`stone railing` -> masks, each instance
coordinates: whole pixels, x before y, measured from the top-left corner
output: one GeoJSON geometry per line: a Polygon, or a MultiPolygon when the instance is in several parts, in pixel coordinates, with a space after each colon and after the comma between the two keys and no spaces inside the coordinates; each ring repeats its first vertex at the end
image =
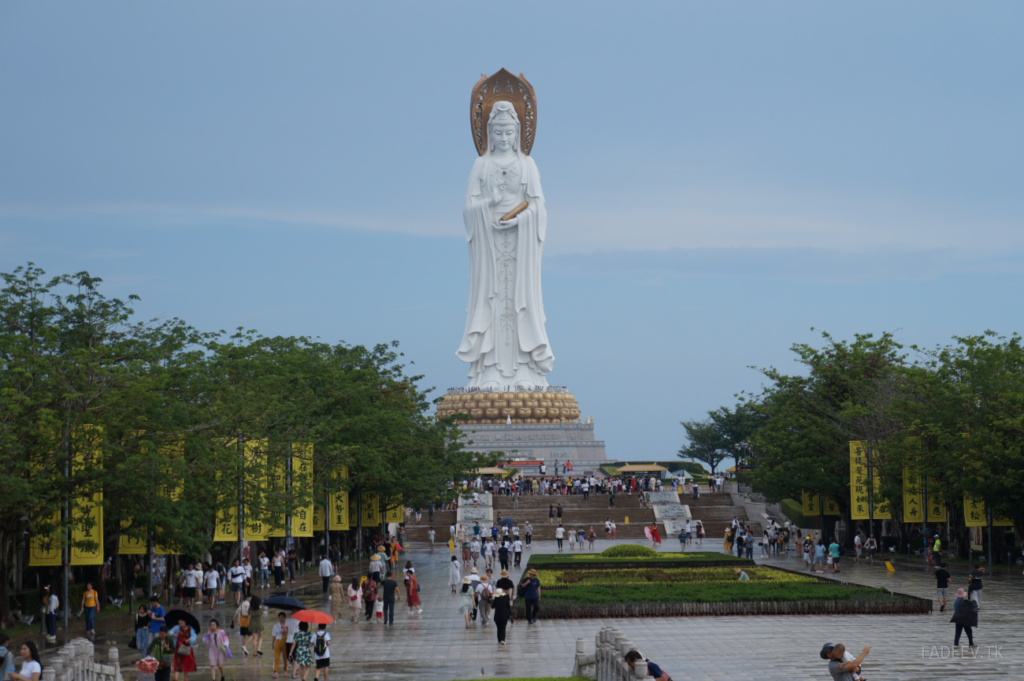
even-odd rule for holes
{"type": "Polygon", "coordinates": [[[587,655],[585,649],[585,640],[581,638],[577,639],[573,676],[580,676],[601,681],[629,681],[646,678],[648,673],[647,664],[643,657],[635,662],[635,669],[629,667],[625,660],[625,656],[629,651],[638,649],[617,627],[602,627],[595,637],[596,650],[594,654],[587,655]]]}
{"type": "Polygon", "coordinates": [[[119,651],[117,647],[110,647],[106,664],[99,663],[95,658],[95,648],[93,643],[84,638],[76,638],[57,650],[56,654],[49,660],[41,675],[41,681],[122,681],[120,666],[119,651]]]}

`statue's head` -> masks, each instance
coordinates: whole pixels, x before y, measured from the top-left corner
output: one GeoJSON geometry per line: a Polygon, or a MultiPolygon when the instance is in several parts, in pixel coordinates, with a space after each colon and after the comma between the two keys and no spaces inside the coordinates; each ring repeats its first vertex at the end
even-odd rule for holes
{"type": "Polygon", "coordinates": [[[488,149],[495,151],[518,151],[520,136],[520,124],[514,107],[511,102],[501,100],[496,102],[491,110],[487,126],[488,134],[488,149]]]}

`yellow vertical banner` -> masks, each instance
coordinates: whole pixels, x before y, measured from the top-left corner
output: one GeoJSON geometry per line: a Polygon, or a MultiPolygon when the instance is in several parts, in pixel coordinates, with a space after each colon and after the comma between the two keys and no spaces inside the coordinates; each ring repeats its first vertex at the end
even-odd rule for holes
{"type": "Polygon", "coordinates": [[[118,555],[143,555],[147,554],[148,545],[145,529],[132,528],[130,521],[122,520],[120,524],[121,530],[121,534],[119,540],[118,555]]]}
{"type": "MultiPolygon", "coordinates": [[[[333,531],[336,530],[349,530],[351,527],[351,514],[349,500],[349,494],[347,490],[342,490],[329,495],[329,529],[333,531]]],[[[341,467],[334,475],[335,479],[340,479],[349,477],[347,467],[341,467]]]]}
{"type": "Polygon", "coordinates": [[[238,527],[238,506],[234,505],[221,509],[217,514],[217,519],[214,536],[214,541],[219,542],[231,542],[238,541],[239,534],[238,527]]]}
{"type": "Polygon", "coordinates": [[[943,523],[947,522],[947,517],[944,499],[940,491],[939,485],[933,478],[929,478],[927,489],[927,521],[932,522],[943,523]]]}
{"type": "MultiPolygon", "coordinates": [[[[33,533],[29,545],[29,567],[49,567],[62,565],[62,544],[59,529],[49,534],[43,535],[33,533]]],[[[60,527],[61,517],[60,510],[53,512],[50,522],[56,527],[60,527]]]]}
{"type": "Polygon", "coordinates": [[[380,506],[380,496],[376,493],[366,492],[361,494],[360,503],[361,521],[363,526],[369,527],[378,526],[382,523],[382,518],[380,506]]]}
{"type": "MultiPolygon", "coordinates": [[[[314,448],[312,444],[292,444],[291,499],[296,499],[312,495],[313,480],[313,454],[314,448]]],[[[293,537],[312,537],[314,526],[314,506],[312,500],[298,507],[293,507],[291,514],[291,533],[293,537]]]]}
{"type": "Polygon", "coordinates": [[[818,516],[820,512],[820,498],[818,494],[812,494],[806,490],[802,490],[802,514],[805,516],[818,516]]]}
{"type": "MultiPolygon", "coordinates": [[[[100,491],[72,502],[72,530],[69,565],[78,566],[103,565],[104,561],[103,508],[103,493],[100,491]],[[92,547],[84,547],[82,543],[91,543],[92,547]]],[[[90,425],[82,425],[75,432],[72,439],[74,451],[72,461],[72,477],[78,472],[83,472],[102,466],[102,427],[90,425]]]]}
{"type": "MultiPolygon", "coordinates": [[[[264,493],[275,496],[280,500],[286,499],[289,493],[288,484],[288,460],[282,456],[275,456],[275,460],[268,468],[267,484],[264,493]]],[[[287,527],[287,512],[268,514],[271,519],[267,524],[267,536],[273,538],[279,538],[288,536],[287,527]]]]}
{"type": "Polygon", "coordinates": [[[880,493],[881,480],[876,468],[872,477],[873,487],[873,518],[877,520],[880,519],[891,519],[891,514],[889,502],[882,497],[880,493]]]}
{"type": "MultiPolygon", "coordinates": [[[[234,542],[239,540],[239,508],[236,469],[232,467],[217,471],[218,480],[226,477],[231,479],[231,486],[219,500],[219,507],[215,519],[214,542],[234,542]]],[[[226,466],[237,466],[237,440],[231,439],[224,442],[224,446],[229,452],[226,466]]]]}
{"type": "Polygon", "coordinates": [[[325,531],[325,514],[323,505],[318,503],[313,506],[313,531],[325,531]]]}
{"type": "Polygon", "coordinates": [[[922,522],[924,515],[922,490],[921,490],[917,472],[906,465],[903,474],[903,522],[908,523],[913,523],[922,522]]]}
{"type": "Polygon", "coordinates": [[[850,441],[850,479],[851,501],[851,520],[869,519],[868,492],[868,480],[866,455],[862,441],[850,441]]]}
{"type": "Polygon", "coordinates": [[[390,523],[400,523],[404,522],[404,507],[402,503],[402,496],[387,499],[385,514],[385,522],[390,523]]]}
{"type": "Polygon", "coordinates": [[[825,496],[822,501],[823,509],[822,514],[829,516],[836,516],[840,515],[839,503],[831,496],[825,496]]]}
{"type": "Polygon", "coordinates": [[[986,512],[984,501],[978,499],[965,496],[964,501],[964,514],[966,527],[983,527],[987,526],[986,512]]]}
{"type": "MultiPolygon", "coordinates": [[[[966,527],[987,527],[986,505],[984,501],[971,497],[965,496],[964,501],[966,527]]],[[[993,527],[1013,527],[1013,521],[1004,517],[998,517],[993,514],[992,523],[993,527]]]]}
{"type": "Polygon", "coordinates": [[[259,440],[245,440],[244,447],[245,477],[246,482],[244,490],[245,498],[245,503],[243,507],[243,539],[247,541],[266,541],[268,528],[264,518],[265,513],[258,505],[251,504],[250,499],[259,499],[259,490],[266,494],[267,470],[267,440],[263,439],[259,440]]]}

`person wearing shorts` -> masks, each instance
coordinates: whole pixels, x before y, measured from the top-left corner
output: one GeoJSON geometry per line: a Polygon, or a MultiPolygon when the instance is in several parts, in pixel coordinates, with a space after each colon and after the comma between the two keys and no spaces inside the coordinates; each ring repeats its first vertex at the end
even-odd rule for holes
{"type": "Polygon", "coordinates": [[[839,565],[840,559],[840,546],[835,540],[828,546],[830,561],[833,567],[833,572],[837,573],[841,572],[839,565]]]}
{"type": "Polygon", "coordinates": [[[934,573],[937,583],[937,595],[940,605],[940,612],[944,611],[947,604],[948,594],[948,585],[951,578],[950,574],[946,569],[946,564],[940,562],[938,568],[934,573]]]}
{"type": "Polygon", "coordinates": [[[873,557],[877,549],[877,542],[875,539],[873,534],[870,534],[868,538],[866,543],[866,547],[868,552],[869,563],[873,565],[873,557]]]}
{"type": "Polygon", "coordinates": [[[323,680],[327,681],[328,677],[330,660],[330,646],[331,636],[326,630],[326,624],[318,624],[318,631],[313,634],[312,640],[314,645],[315,665],[314,681],[319,677],[321,670],[323,671],[323,680]],[[325,642],[326,646],[323,656],[315,652],[318,638],[326,639],[325,642]]]}

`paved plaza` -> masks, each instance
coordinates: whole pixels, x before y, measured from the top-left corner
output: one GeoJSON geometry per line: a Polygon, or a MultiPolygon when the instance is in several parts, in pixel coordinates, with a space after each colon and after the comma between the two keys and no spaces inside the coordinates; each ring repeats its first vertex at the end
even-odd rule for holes
{"type": "MultiPolygon", "coordinates": [[[[602,625],[616,625],[676,680],[708,681],[829,679],[828,671],[817,655],[824,642],[842,642],[857,654],[864,645],[873,648],[864,672],[867,680],[1024,679],[1024,581],[1015,576],[986,578],[980,624],[976,630],[977,658],[949,657],[954,632],[949,613],[885,616],[769,616],[546,621],[530,626],[520,622],[509,628],[507,646],[497,646],[494,626],[466,628],[457,610],[459,597],[451,595],[447,582],[449,554],[443,545],[432,554],[416,545],[402,557],[413,561],[420,575],[424,613],[410,616],[402,602],[397,605],[394,627],[343,621],[332,626],[332,675],[371,680],[489,678],[571,674],[576,638],[586,638],[588,652],[592,652],[594,634],[602,625]]],[[[892,590],[923,597],[934,597],[934,580],[921,568],[899,568],[895,574],[887,573],[882,564],[854,566],[847,557],[842,577],[856,583],[887,586],[892,590]]],[[[232,646],[236,656],[228,671],[228,679],[271,679],[272,668],[268,624],[263,658],[242,658],[236,631],[232,632],[232,646]]],[[[292,592],[312,607],[327,608],[318,582],[292,592]]],[[[758,561],[798,569],[802,566],[794,556],[758,561]]],[[[114,640],[125,652],[129,633],[98,639],[101,647],[114,640]]],[[[555,551],[554,541],[534,543],[533,553],[555,551]]],[[[221,605],[213,612],[223,622],[230,618],[230,610],[221,605]]],[[[721,550],[721,541],[705,540],[703,550],[721,550]]],[[[211,613],[204,608],[196,613],[205,627],[211,613]]],[[[966,577],[954,570],[954,584],[966,583],[966,577]]],[[[678,550],[677,542],[665,542],[662,551],[678,550]]],[[[205,648],[197,648],[197,663],[205,661],[205,648]]],[[[207,678],[203,667],[193,678],[207,678]]],[[[598,551],[611,543],[598,541],[598,551]]],[[[129,650],[128,663],[138,658],[129,650]]],[[[517,583],[521,570],[510,575],[517,583]]]]}

